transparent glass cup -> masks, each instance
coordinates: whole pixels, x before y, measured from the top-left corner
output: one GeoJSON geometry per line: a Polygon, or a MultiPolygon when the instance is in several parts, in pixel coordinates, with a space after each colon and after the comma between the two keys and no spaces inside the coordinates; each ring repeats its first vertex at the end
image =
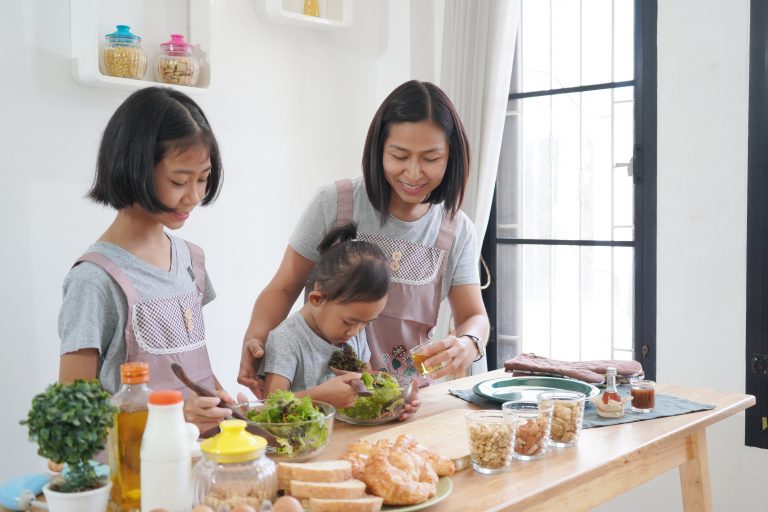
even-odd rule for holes
{"type": "Polygon", "coordinates": [[[561,447],[575,446],[578,442],[582,428],[586,401],[586,397],[583,393],[570,391],[552,391],[540,393],[538,397],[539,404],[551,404],[552,414],[549,441],[550,446],[561,447]]]}
{"type": "Polygon", "coordinates": [[[634,412],[647,413],[652,412],[655,406],[655,382],[648,380],[639,380],[631,383],[631,397],[632,395],[631,410],[634,412]]]}
{"type": "Polygon", "coordinates": [[[551,426],[553,406],[552,402],[541,402],[520,400],[505,402],[502,406],[502,412],[512,431],[512,457],[521,460],[532,460],[540,458],[547,453],[551,426]]]}
{"type": "Polygon", "coordinates": [[[482,474],[495,474],[510,470],[512,449],[511,428],[501,411],[481,410],[471,412],[466,415],[470,453],[473,469],[482,474]]]}
{"type": "Polygon", "coordinates": [[[433,340],[413,347],[409,352],[415,368],[420,375],[425,376],[442,368],[444,366],[443,362],[436,366],[429,367],[424,363],[427,358],[424,354],[425,348],[435,343],[433,340]]]}

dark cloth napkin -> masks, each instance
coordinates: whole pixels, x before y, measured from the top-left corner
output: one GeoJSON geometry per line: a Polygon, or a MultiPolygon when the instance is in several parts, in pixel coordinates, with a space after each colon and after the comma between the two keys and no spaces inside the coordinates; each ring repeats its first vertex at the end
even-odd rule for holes
{"type": "MultiPolygon", "coordinates": [[[[665,395],[655,394],[655,409],[649,413],[636,413],[631,411],[628,403],[625,409],[625,415],[621,418],[607,418],[598,416],[596,408],[588,400],[584,414],[583,428],[591,428],[652,419],[714,409],[714,405],[694,402],[681,398],[665,395]]],[[[502,403],[476,395],[472,389],[448,389],[451,395],[487,409],[501,409],[502,403]]],[[[619,386],[619,393],[625,396],[630,396],[629,386],[619,386]]]]}

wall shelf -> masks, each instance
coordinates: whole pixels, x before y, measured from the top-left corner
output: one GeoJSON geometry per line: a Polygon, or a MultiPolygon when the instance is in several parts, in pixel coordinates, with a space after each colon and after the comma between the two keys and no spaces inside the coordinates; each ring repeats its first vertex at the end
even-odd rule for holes
{"type": "MultiPolygon", "coordinates": [[[[150,47],[145,42],[144,34],[138,33],[143,37],[142,46],[147,56],[147,70],[143,79],[134,79],[114,77],[102,73],[100,67],[100,52],[104,45],[104,34],[109,33],[100,27],[99,0],[70,0],[70,26],[72,69],[74,80],[83,85],[104,88],[134,90],[151,86],[160,86],[169,87],[191,95],[198,95],[207,92],[211,84],[211,67],[208,57],[211,53],[211,28],[212,0],[187,0],[186,27],[184,34],[188,40],[194,44],[193,54],[199,59],[200,67],[198,85],[193,87],[159,82],[155,77],[155,61],[160,52],[159,47],[150,47]]],[[[168,30],[162,34],[153,34],[158,41],[169,36],[172,31],[168,30]]],[[[113,24],[122,23],[121,19],[115,19],[113,24]]]]}
{"type": "Polygon", "coordinates": [[[319,30],[330,30],[346,28],[352,26],[353,16],[353,0],[318,0],[321,17],[308,16],[303,14],[303,0],[256,0],[258,13],[265,19],[273,23],[319,30]]]}

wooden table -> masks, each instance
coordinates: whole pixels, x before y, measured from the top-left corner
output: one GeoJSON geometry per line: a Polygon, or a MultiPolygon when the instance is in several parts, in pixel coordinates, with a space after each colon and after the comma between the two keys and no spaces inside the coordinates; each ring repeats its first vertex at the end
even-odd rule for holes
{"type": "MultiPolygon", "coordinates": [[[[605,427],[585,429],[577,447],[557,451],[540,460],[524,462],[514,460],[510,472],[494,475],[481,475],[469,469],[458,472],[452,477],[453,491],[449,497],[430,508],[430,512],[463,511],[575,511],[588,510],[672,469],[679,468],[684,511],[711,512],[712,506],[705,428],[755,404],[755,398],[750,395],[658,384],[657,392],[717,406],[713,410],[605,427]]],[[[448,394],[448,388],[466,389],[486,379],[505,376],[503,369],[420,389],[422,405],[415,418],[421,419],[452,409],[478,409],[474,405],[448,394]]],[[[351,442],[357,441],[360,437],[393,426],[357,427],[337,421],[330,444],[318,459],[333,459],[344,453],[351,442]]],[[[435,426],[444,429],[464,429],[465,424],[435,426]]]]}

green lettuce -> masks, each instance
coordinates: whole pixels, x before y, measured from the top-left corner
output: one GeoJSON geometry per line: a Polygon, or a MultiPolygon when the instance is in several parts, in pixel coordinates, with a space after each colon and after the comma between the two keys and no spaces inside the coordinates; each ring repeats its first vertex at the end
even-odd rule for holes
{"type": "Polygon", "coordinates": [[[361,379],[373,395],[369,397],[358,397],[352,407],[340,409],[342,413],[350,418],[370,420],[392,415],[401,409],[405,402],[397,380],[387,373],[370,374],[366,372],[362,374],[361,379]]]}
{"type": "Polygon", "coordinates": [[[254,422],[258,422],[264,428],[276,436],[281,446],[276,449],[276,453],[287,456],[296,456],[323,447],[328,437],[328,429],[324,421],[324,413],[314,405],[309,397],[297,398],[291,391],[281,390],[270,394],[261,410],[252,409],[247,412],[248,419],[254,422]]]}

